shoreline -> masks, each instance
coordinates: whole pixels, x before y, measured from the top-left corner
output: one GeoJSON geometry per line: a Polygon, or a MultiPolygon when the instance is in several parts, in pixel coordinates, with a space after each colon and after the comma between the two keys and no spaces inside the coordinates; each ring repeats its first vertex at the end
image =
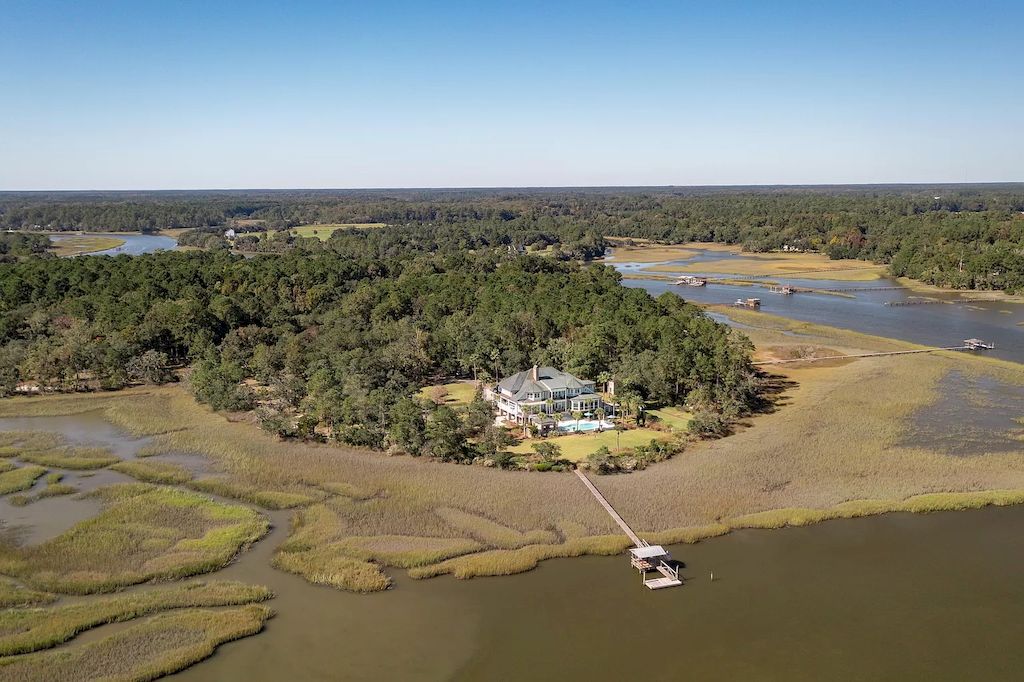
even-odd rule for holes
{"type": "MultiPolygon", "coordinates": [[[[691,543],[744,528],[772,528],[895,512],[925,512],[1024,503],[1024,456],[1001,455],[969,460],[902,445],[892,452],[890,442],[899,443],[905,417],[933,403],[938,379],[954,368],[1024,386],[1024,364],[990,358],[938,352],[928,360],[860,360],[833,367],[796,364],[773,374],[792,384],[782,395],[787,404],[773,413],[748,418],[732,436],[695,444],[676,457],[635,473],[597,477],[595,483],[630,523],[649,541],[667,544],[691,543]],[[809,426],[843,422],[851,409],[860,411],[867,426],[835,439],[804,434],[809,426]],[[857,400],[904,380],[901,406],[870,411],[857,400]],[[827,443],[853,441],[862,461],[851,461],[842,452],[829,454],[839,464],[817,463],[827,443]],[[789,460],[779,462],[774,452],[785,452],[789,460]],[[794,480],[775,491],[777,480],[794,480]],[[886,468],[872,474],[875,461],[886,468]],[[757,473],[770,460],[773,468],[757,473]],[[967,463],[974,468],[957,473],[967,463]]],[[[441,537],[479,541],[477,550],[431,562],[429,548],[412,550],[400,561],[370,552],[366,557],[388,571],[406,571],[416,579],[448,574],[463,578],[524,572],[547,558],[618,554],[630,544],[624,535],[608,535],[610,520],[571,475],[519,473],[450,465],[341,447],[286,443],[200,406],[180,387],[138,388],[117,392],[0,400],[0,417],[57,415],[99,411],[105,421],[129,432],[154,438],[153,452],[198,452],[220,468],[235,488],[224,488],[229,496],[248,494],[255,474],[266,494],[290,495],[342,489],[344,498],[307,499],[297,509],[321,515],[322,530],[343,556],[358,542],[440,542],[441,537]],[[330,517],[387,499],[379,521],[357,516],[347,526],[335,528],[330,517]],[[427,525],[396,523],[414,508],[427,525]],[[436,514],[442,514],[447,532],[434,528],[436,514]],[[453,496],[459,500],[456,516],[450,512],[453,496]]],[[[756,312],[728,309],[763,353],[812,343],[840,349],[907,349],[919,345],[756,312]]]]}

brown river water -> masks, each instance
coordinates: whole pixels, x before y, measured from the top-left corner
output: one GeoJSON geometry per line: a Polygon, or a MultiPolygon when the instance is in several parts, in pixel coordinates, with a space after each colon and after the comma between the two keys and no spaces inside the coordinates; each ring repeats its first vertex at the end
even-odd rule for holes
{"type": "MultiPolygon", "coordinates": [[[[270,567],[271,554],[287,533],[288,512],[272,512],[273,531],[217,576],[268,585],[278,596],[270,603],[277,613],[262,634],[222,646],[212,658],[172,677],[193,681],[368,680],[789,680],[1024,680],[1024,506],[921,515],[895,514],[778,530],[747,530],[671,550],[683,564],[684,587],[654,592],[646,590],[624,556],[551,560],[525,575],[460,581],[447,577],[415,582],[398,573],[394,590],[372,595],[355,595],[313,585],[270,567]]],[[[922,306],[899,313],[880,305],[881,292],[858,299],[802,300],[823,323],[925,342],[958,340],[979,327],[999,341],[1001,358],[1024,361],[1023,308],[1003,304],[922,306]],[[906,333],[891,333],[901,318],[906,333]]],[[[0,519],[20,528],[25,541],[42,541],[96,511],[86,502],[55,498],[17,509],[0,500],[0,519]]],[[[0,429],[50,429],[76,440],[108,444],[127,457],[146,441],[124,437],[96,416],[82,415],[55,419],[0,420],[0,429]]],[[[86,490],[112,481],[108,472],[72,481],[86,490]]],[[[95,641],[125,624],[100,627],[71,642],[95,641]]],[[[182,454],[175,461],[200,471],[208,463],[182,454]]],[[[628,281],[653,291],[677,289],[662,282],[628,281]]],[[[800,296],[769,301],[768,307],[800,305],[800,296]]],[[[942,403],[932,419],[946,420],[955,406],[942,403]]],[[[735,295],[709,287],[697,295],[710,298],[735,295]]],[[[926,419],[917,425],[924,439],[931,424],[926,419]]]]}

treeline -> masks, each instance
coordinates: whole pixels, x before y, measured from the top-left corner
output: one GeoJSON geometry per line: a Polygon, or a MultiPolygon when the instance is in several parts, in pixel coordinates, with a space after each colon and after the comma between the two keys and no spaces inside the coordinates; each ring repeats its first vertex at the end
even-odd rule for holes
{"type": "Polygon", "coordinates": [[[13,260],[19,257],[37,255],[45,255],[50,247],[50,241],[47,236],[38,234],[13,232],[0,232],[0,262],[13,260]]]}
{"type": "Polygon", "coordinates": [[[443,376],[501,377],[537,363],[554,365],[597,380],[615,377],[619,390],[666,404],[688,403],[693,409],[727,420],[745,413],[758,397],[746,339],[672,294],[655,299],[644,291],[620,286],[618,273],[608,267],[490,251],[460,251],[389,258],[353,248],[345,258],[330,250],[246,259],[223,251],[73,259],[30,259],[0,266],[0,391],[8,392],[27,379],[70,391],[91,383],[112,389],[135,381],[166,382],[173,367],[192,366],[189,383],[198,398],[218,409],[255,410],[265,426],[288,436],[325,436],[350,444],[428,453],[446,459],[462,459],[499,451],[502,437],[491,428],[490,408],[461,416],[412,400],[415,390],[443,376]]]}
{"type": "Polygon", "coordinates": [[[228,248],[221,232],[229,225],[241,233],[233,246],[244,251],[277,253],[294,249],[345,253],[353,243],[375,249],[382,258],[401,253],[442,251],[464,243],[464,247],[556,248],[568,258],[594,256],[601,237],[614,236],[641,238],[665,242],[710,241],[741,244],[750,251],[768,251],[786,246],[891,264],[893,272],[943,286],[1024,291],[1024,185],[863,186],[756,188],[630,188],[547,190],[432,190],[102,193],[0,193],[0,229],[151,230],[177,227],[198,228],[181,242],[211,248],[228,248]],[[287,228],[316,223],[385,223],[392,226],[385,237],[370,231],[347,230],[337,234],[324,246],[288,235],[287,228]]]}

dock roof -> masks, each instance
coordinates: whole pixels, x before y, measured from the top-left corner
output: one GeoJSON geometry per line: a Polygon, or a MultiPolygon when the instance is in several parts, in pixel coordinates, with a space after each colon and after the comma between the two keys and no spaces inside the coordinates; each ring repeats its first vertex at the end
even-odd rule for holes
{"type": "Polygon", "coordinates": [[[652,546],[637,547],[631,548],[629,551],[634,557],[644,559],[662,556],[667,556],[668,552],[661,546],[657,545],[650,545],[652,546]]]}

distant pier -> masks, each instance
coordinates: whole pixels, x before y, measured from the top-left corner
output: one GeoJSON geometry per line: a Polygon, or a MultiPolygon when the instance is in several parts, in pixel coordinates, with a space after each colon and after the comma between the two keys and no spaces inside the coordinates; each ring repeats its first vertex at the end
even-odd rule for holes
{"type": "Polygon", "coordinates": [[[993,349],[995,345],[973,338],[964,340],[963,345],[947,347],[937,347],[896,351],[862,353],[858,354],[838,355],[803,358],[796,358],[758,361],[751,363],[758,366],[786,364],[802,362],[813,362],[830,360],[893,356],[928,353],[939,351],[972,351],[993,349]]]}

